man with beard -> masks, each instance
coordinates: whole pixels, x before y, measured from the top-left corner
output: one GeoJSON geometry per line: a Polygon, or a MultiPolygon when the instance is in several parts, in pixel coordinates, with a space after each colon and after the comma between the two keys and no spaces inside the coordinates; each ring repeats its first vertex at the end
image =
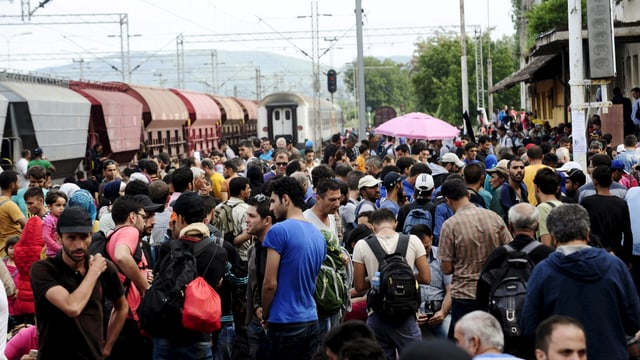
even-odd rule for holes
{"type": "Polygon", "coordinates": [[[156,222],[155,217],[156,213],[163,212],[164,208],[164,204],[157,204],[152,202],[151,198],[145,195],[136,195],[133,197],[142,204],[145,215],[144,225],[142,231],[140,232],[141,246],[149,262],[149,268],[154,270],[154,264],[151,252],[151,247],[153,243],[152,238],[152,231],[156,222]]]}
{"type": "Polygon", "coordinates": [[[18,175],[15,171],[9,170],[0,173],[0,248],[4,248],[7,238],[20,234],[26,223],[26,218],[17,205],[11,199],[12,196],[17,195],[19,187],[19,182],[18,175]]]}
{"type": "Polygon", "coordinates": [[[383,185],[387,191],[387,196],[380,201],[380,208],[386,208],[392,211],[393,215],[397,216],[400,206],[405,205],[406,200],[403,193],[402,180],[402,176],[395,172],[389,172],[384,178],[383,185]]]}
{"type": "Polygon", "coordinates": [[[523,202],[528,202],[528,191],[523,181],[524,177],[524,163],[521,159],[517,158],[509,161],[507,166],[509,170],[509,180],[496,190],[493,196],[491,204],[491,209],[503,218],[506,225],[508,222],[508,211],[515,204],[523,202]]]}
{"type": "Polygon", "coordinates": [[[586,176],[581,169],[574,168],[566,171],[565,188],[565,195],[569,198],[573,199],[576,201],[578,200],[579,188],[586,183],[586,176]]]}
{"type": "Polygon", "coordinates": [[[316,278],[327,251],[324,237],[314,225],[305,220],[301,209],[304,205],[304,191],[294,178],[284,177],[271,182],[270,208],[277,220],[283,220],[272,226],[265,238],[263,245],[267,250],[267,257],[262,292],[263,324],[268,330],[267,336],[270,344],[267,354],[267,359],[310,359],[319,346],[320,329],[314,295],[316,278]]]}
{"type": "Polygon", "coordinates": [[[124,323],[128,310],[123,288],[119,280],[116,267],[101,255],[88,256],[88,249],[91,239],[92,220],[87,211],[79,207],[69,207],[62,212],[57,222],[57,235],[63,249],[57,256],[34,263],[31,280],[34,296],[39,337],[38,358],[93,359],[102,359],[110,355],[112,347],[124,323]],[[114,307],[107,330],[106,338],[103,335],[103,320],[102,299],[103,295],[113,303],[114,307]]]}

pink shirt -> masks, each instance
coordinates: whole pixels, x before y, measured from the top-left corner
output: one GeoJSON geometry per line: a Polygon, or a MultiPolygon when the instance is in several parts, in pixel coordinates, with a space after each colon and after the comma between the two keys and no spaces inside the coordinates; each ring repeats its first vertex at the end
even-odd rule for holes
{"type": "Polygon", "coordinates": [[[46,247],[46,253],[47,257],[54,257],[61,248],[61,246],[57,240],[56,229],[58,218],[50,214],[43,221],[43,239],[45,243],[46,247]]]}
{"type": "MultiPolygon", "coordinates": [[[[115,249],[117,245],[123,244],[127,246],[131,255],[133,256],[139,241],[139,232],[137,228],[133,226],[127,226],[118,230],[111,238],[108,242],[106,250],[110,258],[114,260],[115,249]]],[[[141,296],[136,286],[132,283],[129,290],[126,295],[129,306],[134,319],[138,320],[137,309],[141,300],[141,296]]],[[[147,271],[148,263],[143,252],[142,255],[141,260],[138,264],[138,267],[145,278],[147,278],[147,271]]],[[[127,278],[123,274],[119,272],[120,281],[124,283],[127,278]]]]}
{"type": "Polygon", "coordinates": [[[24,355],[28,355],[31,349],[38,349],[38,343],[37,326],[29,325],[28,327],[22,329],[6,343],[5,355],[8,360],[19,360],[24,355]]]}

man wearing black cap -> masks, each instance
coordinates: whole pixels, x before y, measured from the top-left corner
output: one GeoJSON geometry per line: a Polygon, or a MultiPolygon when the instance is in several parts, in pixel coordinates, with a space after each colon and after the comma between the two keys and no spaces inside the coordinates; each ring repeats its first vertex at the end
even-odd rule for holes
{"type": "Polygon", "coordinates": [[[569,198],[574,199],[576,202],[578,199],[578,189],[586,183],[586,176],[583,171],[577,168],[573,168],[566,172],[565,187],[565,195],[569,198]]]}
{"type": "Polygon", "coordinates": [[[380,204],[380,208],[386,208],[392,211],[395,217],[397,215],[401,205],[404,205],[405,200],[402,187],[402,176],[395,172],[389,172],[384,178],[383,185],[387,191],[387,196],[381,199],[380,204]]]}
{"type": "MultiPolygon", "coordinates": [[[[174,235],[178,239],[169,241],[181,241],[194,247],[201,241],[213,241],[209,239],[210,234],[207,225],[202,222],[205,216],[205,206],[201,196],[193,192],[184,192],[173,204],[173,211],[176,215],[176,220],[170,226],[174,235]]],[[[154,344],[154,358],[165,359],[212,359],[210,334],[191,331],[180,327],[167,337],[156,336],[153,340],[154,344]]],[[[199,252],[194,250],[198,275],[202,276],[211,287],[217,289],[224,274],[227,257],[227,253],[223,248],[216,245],[208,246],[204,245],[199,252]]],[[[171,245],[167,242],[160,247],[158,262],[159,266],[158,273],[162,272],[162,262],[165,257],[170,255],[171,245]]]]}
{"type": "Polygon", "coordinates": [[[60,215],[57,225],[57,235],[63,249],[57,256],[34,263],[32,267],[31,281],[34,296],[39,337],[39,358],[89,359],[102,359],[111,353],[111,349],[124,323],[128,310],[123,288],[118,277],[118,271],[114,265],[99,254],[89,257],[87,252],[91,239],[92,220],[87,211],[79,207],[69,207],[60,215]],[[102,299],[103,295],[113,303],[114,309],[107,330],[106,339],[103,335],[103,318],[102,299]]]}

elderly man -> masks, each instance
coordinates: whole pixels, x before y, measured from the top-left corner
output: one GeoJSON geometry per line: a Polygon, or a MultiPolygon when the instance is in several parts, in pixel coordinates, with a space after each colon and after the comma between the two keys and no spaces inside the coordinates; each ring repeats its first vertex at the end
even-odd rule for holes
{"type": "Polygon", "coordinates": [[[474,311],[462,317],[455,326],[454,336],[457,344],[473,357],[473,359],[520,359],[514,356],[502,353],[504,345],[504,337],[501,326],[497,319],[490,314],[482,311],[474,311]]]}

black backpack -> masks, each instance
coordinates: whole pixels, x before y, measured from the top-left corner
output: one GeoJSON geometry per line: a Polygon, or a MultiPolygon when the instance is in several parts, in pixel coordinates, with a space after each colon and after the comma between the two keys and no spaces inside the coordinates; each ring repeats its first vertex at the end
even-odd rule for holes
{"type": "Polygon", "coordinates": [[[158,263],[158,271],[150,287],[146,292],[137,310],[141,329],[154,336],[166,337],[182,327],[182,311],[184,304],[184,291],[186,286],[199,275],[197,269],[197,256],[211,246],[216,246],[215,242],[209,238],[205,238],[193,244],[185,240],[170,240],[170,253],[158,263]]]}
{"type": "Polygon", "coordinates": [[[530,252],[542,244],[538,241],[532,241],[519,252],[509,245],[504,245],[508,252],[505,259],[500,267],[489,271],[483,276],[485,281],[491,285],[489,296],[489,312],[496,317],[501,324],[505,337],[516,337],[522,335],[520,325],[522,311],[527,292],[527,284],[534,267],[534,263],[529,257],[530,252]]]}
{"type": "Polygon", "coordinates": [[[379,261],[380,284],[378,292],[370,290],[367,299],[367,306],[386,320],[402,322],[410,315],[415,315],[419,308],[420,300],[420,296],[419,285],[416,279],[413,267],[408,264],[406,260],[406,255],[409,243],[409,236],[405,234],[399,234],[398,244],[393,254],[386,254],[375,235],[368,236],[365,240],[379,261]]]}

